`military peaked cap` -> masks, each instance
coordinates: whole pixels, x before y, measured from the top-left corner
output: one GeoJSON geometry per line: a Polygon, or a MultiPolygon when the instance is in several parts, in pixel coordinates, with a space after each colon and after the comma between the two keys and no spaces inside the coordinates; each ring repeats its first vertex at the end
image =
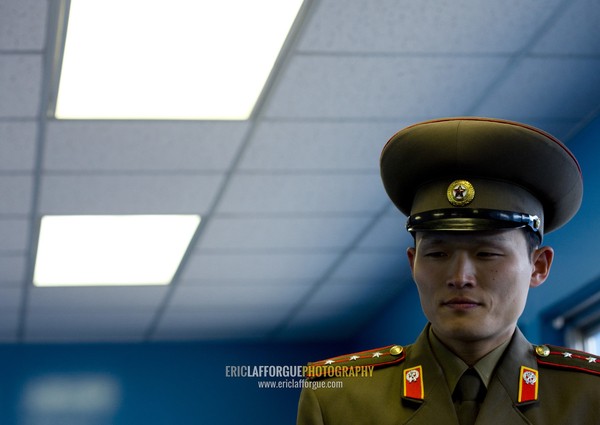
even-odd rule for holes
{"type": "Polygon", "coordinates": [[[481,230],[528,227],[541,236],[560,227],[570,220],[580,207],[583,191],[581,169],[575,157],[559,140],[542,130],[520,123],[496,119],[475,117],[457,117],[423,122],[408,127],[395,134],[384,147],[380,158],[381,174],[384,186],[393,203],[408,217],[407,227],[410,232],[431,230],[450,231],[481,230]]]}

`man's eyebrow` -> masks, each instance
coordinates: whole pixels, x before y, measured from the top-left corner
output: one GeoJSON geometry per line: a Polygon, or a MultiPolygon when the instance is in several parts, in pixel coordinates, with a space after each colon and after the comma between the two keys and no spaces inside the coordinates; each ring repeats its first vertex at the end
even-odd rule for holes
{"type": "Polygon", "coordinates": [[[417,245],[422,247],[441,246],[450,243],[442,238],[421,238],[421,239],[417,241],[417,245]]]}

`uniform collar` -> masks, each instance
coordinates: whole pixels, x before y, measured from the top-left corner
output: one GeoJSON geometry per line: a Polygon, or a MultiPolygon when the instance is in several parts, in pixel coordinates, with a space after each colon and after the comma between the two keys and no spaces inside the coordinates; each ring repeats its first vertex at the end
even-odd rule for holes
{"type": "MultiPolygon", "coordinates": [[[[466,363],[447,348],[434,333],[430,326],[428,336],[430,345],[434,355],[441,366],[451,394],[463,373],[470,367],[466,363]]],[[[477,372],[482,380],[486,388],[488,388],[495,368],[503,354],[509,344],[511,339],[509,339],[486,355],[476,363],[473,367],[477,372]]]]}

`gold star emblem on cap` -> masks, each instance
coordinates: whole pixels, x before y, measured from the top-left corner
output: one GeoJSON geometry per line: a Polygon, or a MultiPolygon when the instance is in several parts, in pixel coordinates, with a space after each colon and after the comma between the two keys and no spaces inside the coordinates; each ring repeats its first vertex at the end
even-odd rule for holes
{"type": "Polygon", "coordinates": [[[465,206],[472,202],[475,196],[475,190],[472,184],[466,180],[455,180],[448,186],[447,193],[447,198],[450,203],[455,206],[465,206]]]}

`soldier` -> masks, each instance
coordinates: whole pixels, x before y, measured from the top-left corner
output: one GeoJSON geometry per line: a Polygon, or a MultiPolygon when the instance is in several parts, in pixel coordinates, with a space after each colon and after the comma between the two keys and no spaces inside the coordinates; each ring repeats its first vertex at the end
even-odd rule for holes
{"type": "Polygon", "coordinates": [[[600,358],[583,352],[547,345],[531,345],[518,329],[517,322],[524,309],[529,289],[539,286],[547,279],[554,256],[552,248],[541,245],[543,235],[560,227],[570,220],[581,204],[583,188],[580,168],[573,154],[552,135],[523,124],[488,118],[448,118],[416,124],[396,133],[384,147],[380,162],[384,186],[393,203],[408,217],[407,230],[414,236],[415,244],[407,250],[408,259],[428,324],[414,344],[403,347],[396,345],[347,355],[309,364],[307,378],[314,382],[341,381],[343,388],[305,388],[301,394],[298,413],[298,425],[398,424],[425,425],[520,424],[600,424],[600,358]],[[366,377],[356,371],[369,370],[366,377]]]}

